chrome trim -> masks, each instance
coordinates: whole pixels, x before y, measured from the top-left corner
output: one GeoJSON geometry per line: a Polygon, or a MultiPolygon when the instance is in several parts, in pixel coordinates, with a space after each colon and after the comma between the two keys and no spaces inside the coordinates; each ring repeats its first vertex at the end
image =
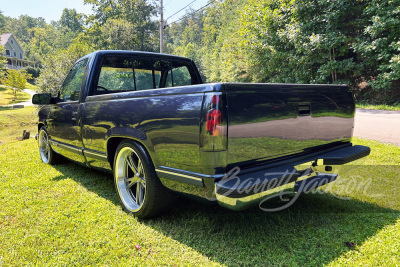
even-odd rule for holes
{"type": "Polygon", "coordinates": [[[165,173],[171,175],[179,176],[185,178],[193,180],[200,182],[202,182],[202,178],[195,177],[187,175],[174,172],[168,171],[157,169],[155,170],[158,172],[160,172],[165,173]]]}
{"type": "Polygon", "coordinates": [[[58,147],[65,150],[78,154],[83,154],[83,148],[79,148],[63,143],[56,141],[49,139],[51,140],[49,140],[52,146],[58,147]]]}
{"type": "Polygon", "coordinates": [[[106,154],[104,153],[99,152],[91,150],[85,149],[83,151],[85,157],[88,157],[104,161],[107,161],[108,163],[108,158],[106,154]]]}
{"type": "Polygon", "coordinates": [[[158,166],[158,169],[156,170],[164,171],[168,172],[168,171],[173,173],[174,174],[178,174],[185,175],[196,178],[205,179],[203,178],[219,179],[223,177],[224,177],[225,174],[208,175],[192,172],[184,170],[178,169],[173,168],[164,166],[158,166]]]}

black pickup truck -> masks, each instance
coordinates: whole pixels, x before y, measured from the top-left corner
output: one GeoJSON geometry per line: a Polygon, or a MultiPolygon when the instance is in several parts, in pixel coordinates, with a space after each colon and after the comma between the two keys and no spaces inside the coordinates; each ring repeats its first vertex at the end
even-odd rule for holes
{"type": "Polygon", "coordinates": [[[187,58],[161,54],[130,51],[97,51],[79,59],[70,71],[56,97],[49,94],[38,94],[33,97],[33,102],[40,105],[37,139],[41,158],[44,163],[55,164],[61,155],[88,167],[113,172],[116,190],[125,209],[141,218],[154,216],[170,206],[169,202],[174,192],[211,201],[217,200],[219,204],[230,209],[238,210],[255,205],[270,195],[290,188],[300,194],[335,180],[338,166],[367,156],[371,151],[368,147],[352,145],[351,140],[353,130],[355,106],[348,86],[340,85],[214,83],[204,85],[193,61],[187,58]]]}

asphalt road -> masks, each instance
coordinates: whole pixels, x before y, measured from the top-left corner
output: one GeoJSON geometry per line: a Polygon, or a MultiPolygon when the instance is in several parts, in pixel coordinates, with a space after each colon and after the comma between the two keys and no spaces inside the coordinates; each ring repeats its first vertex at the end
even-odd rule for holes
{"type": "Polygon", "coordinates": [[[355,117],[355,126],[353,135],[357,137],[365,138],[393,144],[400,145],[400,111],[369,110],[365,109],[357,109],[355,117]]]}

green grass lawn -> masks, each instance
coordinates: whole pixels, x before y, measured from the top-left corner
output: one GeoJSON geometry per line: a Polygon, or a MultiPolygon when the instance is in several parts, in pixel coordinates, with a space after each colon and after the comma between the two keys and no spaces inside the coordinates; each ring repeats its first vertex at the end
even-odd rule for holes
{"type": "Polygon", "coordinates": [[[240,212],[229,211],[218,206],[209,206],[186,199],[180,199],[171,213],[152,220],[142,221],[123,212],[117,198],[111,176],[68,162],[52,167],[40,162],[35,140],[7,144],[0,147],[0,265],[9,266],[34,265],[41,266],[46,265],[107,265],[114,266],[169,265],[203,266],[216,265],[239,266],[318,266],[322,265],[337,266],[396,266],[400,261],[400,179],[400,147],[355,138],[355,143],[371,146],[373,152],[363,163],[365,167],[351,168],[333,186],[325,188],[326,193],[302,195],[289,209],[275,213],[267,213],[255,208],[240,212]],[[353,249],[344,245],[347,241],[357,244],[353,249]],[[358,187],[364,181],[372,181],[358,187]],[[134,245],[140,245],[139,251],[134,245]]]}
{"type": "Polygon", "coordinates": [[[30,99],[30,95],[24,92],[18,92],[17,95],[17,100],[13,101],[14,99],[13,91],[10,89],[0,86],[0,105],[5,105],[16,104],[22,102],[28,101],[30,99]]]}
{"type": "Polygon", "coordinates": [[[37,90],[37,86],[32,84],[28,82],[27,82],[25,86],[26,89],[36,90],[35,91],[37,90]]]}
{"type": "Polygon", "coordinates": [[[359,103],[355,105],[357,106],[355,107],[365,109],[383,110],[387,110],[400,111],[400,105],[374,105],[359,103]]]}
{"type": "Polygon", "coordinates": [[[17,137],[22,137],[23,130],[30,131],[32,137],[37,133],[37,109],[34,107],[26,107],[22,109],[14,109],[11,107],[0,107],[0,143],[4,144],[17,141],[17,137]]]}

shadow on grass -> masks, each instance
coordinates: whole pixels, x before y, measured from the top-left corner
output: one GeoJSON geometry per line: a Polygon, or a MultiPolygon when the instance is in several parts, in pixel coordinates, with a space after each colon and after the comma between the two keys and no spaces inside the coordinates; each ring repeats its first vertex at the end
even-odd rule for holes
{"type": "Polygon", "coordinates": [[[0,111],[12,110],[15,109],[11,106],[0,106],[0,111]]]}
{"type": "MultiPolygon", "coordinates": [[[[266,213],[257,208],[236,212],[222,208],[217,205],[209,206],[183,198],[179,198],[173,210],[167,214],[152,220],[140,221],[144,224],[180,242],[189,246],[213,260],[231,266],[286,265],[326,265],[351,249],[345,246],[344,242],[353,242],[359,246],[387,225],[394,224],[399,217],[399,212],[368,203],[355,200],[345,200],[339,199],[330,194],[309,194],[301,196],[289,209],[274,213],[266,213]]],[[[54,167],[64,175],[54,178],[56,180],[71,178],[99,196],[111,201],[116,205],[121,205],[115,192],[112,175],[84,168],[73,163],[65,163],[54,167]]]]}

